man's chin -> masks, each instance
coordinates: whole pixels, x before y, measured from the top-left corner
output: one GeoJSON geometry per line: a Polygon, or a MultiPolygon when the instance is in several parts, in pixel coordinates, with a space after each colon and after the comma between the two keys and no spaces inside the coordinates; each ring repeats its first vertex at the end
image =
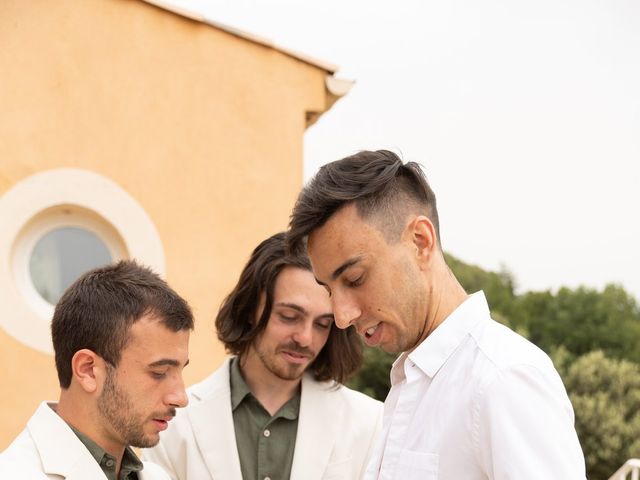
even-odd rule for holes
{"type": "Polygon", "coordinates": [[[399,347],[396,343],[381,343],[378,347],[385,352],[389,354],[392,354],[397,355],[407,350],[403,349],[400,345],[399,347]]]}
{"type": "Polygon", "coordinates": [[[137,448],[150,448],[154,447],[159,444],[160,438],[159,433],[154,433],[156,434],[151,434],[147,435],[142,438],[138,438],[130,442],[129,446],[137,448]]]}
{"type": "Polygon", "coordinates": [[[293,366],[289,365],[285,367],[277,369],[277,371],[273,371],[274,375],[283,380],[290,381],[300,380],[304,374],[308,366],[308,365],[293,366]]]}

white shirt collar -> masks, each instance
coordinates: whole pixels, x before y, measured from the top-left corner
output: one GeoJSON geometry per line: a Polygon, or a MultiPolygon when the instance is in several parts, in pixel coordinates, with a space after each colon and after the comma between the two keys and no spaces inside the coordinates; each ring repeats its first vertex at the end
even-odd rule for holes
{"type": "Polygon", "coordinates": [[[391,374],[392,385],[405,379],[408,373],[405,364],[407,359],[418,367],[425,375],[432,378],[444,364],[449,357],[458,347],[477,324],[481,321],[490,319],[490,313],[484,293],[480,291],[471,295],[448,316],[431,334],[410,353],[404,353],[394,362],[391,374]]]}

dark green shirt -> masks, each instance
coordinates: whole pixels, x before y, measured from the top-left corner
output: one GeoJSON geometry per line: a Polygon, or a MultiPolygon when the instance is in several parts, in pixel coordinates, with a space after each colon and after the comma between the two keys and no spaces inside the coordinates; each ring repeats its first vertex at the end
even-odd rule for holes
{"type": "Polygon", "coordinates": [[[251,392],[240,371],[238,358],[231,360],[230,371],[231,404],[232,408],[237,447],[243,480],[288,480],[290,476],[296,438],[300,400],[300,390],[272,416],[266,410],[254,396],[251,392]]]}
{"type": "Polygon", "coordinates": [[[69,425],[72,430],[89,451],[93,457],[100,466],[108,480],[138,480],[138,473],[143,469],[143,465],[130,447],[125,449],[122,461],[119,479],[116,475],[116,459],[105,451],[98,445],[88,437],[69,425]]]}

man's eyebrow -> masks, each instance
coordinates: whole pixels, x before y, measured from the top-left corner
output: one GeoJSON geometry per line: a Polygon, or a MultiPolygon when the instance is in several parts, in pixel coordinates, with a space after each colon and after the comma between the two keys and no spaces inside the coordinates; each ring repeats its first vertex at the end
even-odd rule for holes
{"type": "MultiPolygon", "coordinates": [[[[283,302],[279,302],[274,305],[293,309],[305,315],[308,313],[304,308],[299,305],[292,303],[283,302]]],[[[323,313],[314,318],[318,320],[326,318],[334,321],[334,313],[323,313]]]]}
{"type": "Polygon", "coordinates": [[[307,314],[307,312],[304,308],[297,304],[284,302],[279,302],[274,305],[274,306],[278,306],[283,307],[290,308],[299,312],[303,314],[307,314]]]}
{"type": "MultiPolygon", "coordinates": [[[[180,362],[178,360],[174,359],[166,358],[164,358],[153,362],[148,365],[150,367],[171,366],[177,367],[180,366],[180,362]]],[[[189,364],[189,360],[188,360],[184,363],[184,367],[185,367],[189,364]]]]}
{"type": "Polygon", "coordinates": [[[331,278],[332,280],[336,280],[344,271],[361,261],[363,258],[362,256],[358,256],[344,262],[340,267],[339,267],[331,274],[331,278]]]}

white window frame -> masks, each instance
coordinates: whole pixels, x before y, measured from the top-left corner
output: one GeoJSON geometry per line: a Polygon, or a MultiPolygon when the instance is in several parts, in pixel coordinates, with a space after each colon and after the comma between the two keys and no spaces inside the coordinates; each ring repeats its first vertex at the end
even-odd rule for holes
{"type": "Polygon", "coordinates": [[[149,267],[162,276],[165,272],[164,253],[160,237],[153,223],[141,205],[129,194],[112,180],[88,170],[65,168],[41,172],[30,176],[17,183],[0,198],[0,306],[0,326],[10,335],[25,345],[45,353],[53,354],[50,335],[50,323],[54,308],[36,290],[31,279],[29,264],[33,248],[43,236],[55,229],[66,227],[79,227],[93,232],[104,242],[114,260],[132,258],[149,267]]]}

